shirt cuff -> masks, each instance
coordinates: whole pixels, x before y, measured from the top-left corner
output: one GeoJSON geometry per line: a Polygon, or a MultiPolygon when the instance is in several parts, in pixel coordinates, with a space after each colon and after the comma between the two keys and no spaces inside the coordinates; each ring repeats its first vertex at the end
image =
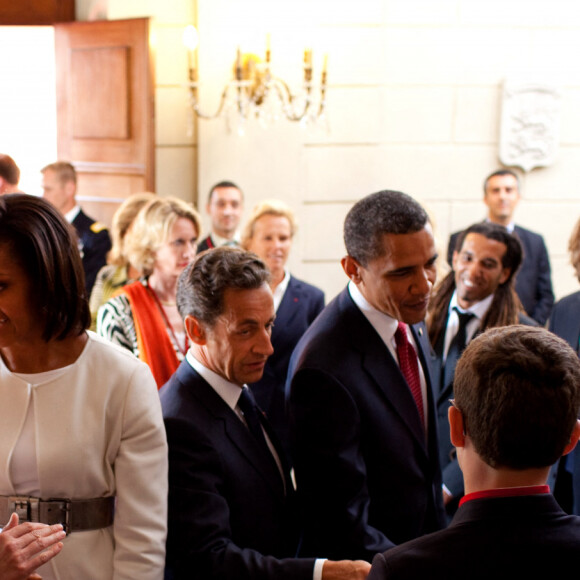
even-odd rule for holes
{"type": "Polygon", "coordinates": [[[444,493],[448,494],[449,496],[454,497],[453,493],[451,492],[447,486],[443,483],[442,485],[442,489],[444,493]]]}
{"type": "Polygon", "coordinates": [[[324,563],[327,559],[316,559],[314,565],[313,576],[313,580],[322,580],[322,572],[324,563]]]}

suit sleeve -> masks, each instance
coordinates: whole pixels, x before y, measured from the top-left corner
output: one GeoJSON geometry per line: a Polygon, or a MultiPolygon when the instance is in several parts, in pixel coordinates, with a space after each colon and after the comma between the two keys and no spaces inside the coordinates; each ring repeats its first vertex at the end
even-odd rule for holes
{"type": "Polygon", "coordinates": [[[543,238],[540,237],[539,241],[538,268],[538,274],[536,286],[536,304],[533,313],[527,313],[541,325],[544,325],[548,319],[554,303],[554,297],[551,279],[551,269],[547,250],[543,238]]]}
{"type": "Polygon", "coordinates": [[[297,488],[303,512],[304,532],[301,554],[336,559],[363,559],[370,561],[375,553],[391,548],[394,544],[381,532],[368,522],[369,496],[366,467],[361,451],[361,424],[357,405],[345,388],[332,377],[322,371],[302,368],[293,377],[290,384],[289,403],[292,447],[297,488]]]}
{"type": "Polygon", "coordinates": [[[380,553],[375,555],[372,561],[372,566],[368,576],[367,575],[367,580],[384,580],[388,578],[393,578],[389,575],[387,562],[384,554],[380,553]]]}
{"type": "Polygon", "coordinates": [[[227,487],[227,479],[224,475],[223,457],[219,456],[211,440],[211,435],[204,433],[189,420],[171,417],[165,419],[169,448],[169,528],[166,578],[177,580],[195,578],[202,580],[233,578],[241,580],[312,580],[315,559],[277,558],[237,545],[232,535],[229,505],[222,491],[227,487]]]}

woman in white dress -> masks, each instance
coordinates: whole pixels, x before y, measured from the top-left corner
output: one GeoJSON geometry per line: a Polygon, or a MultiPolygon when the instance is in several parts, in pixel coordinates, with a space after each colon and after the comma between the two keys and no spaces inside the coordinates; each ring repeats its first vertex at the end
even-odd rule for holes
{"type": "Polygon", "coordinates": [[[12,194],[0,196],[0,466],[0,527],[15,511],[23,522],[26,518],[48,524],[63,523],[67,533],[61,553],[37,570],[44,580],[86,579],[101,580],[163,579],[166,526],[167,465],[166,439],[155,382],[147,365],[86,329],[91,324],[82,265],[72,230],[58,211],[43,199],[28,195],[12,194]]]}

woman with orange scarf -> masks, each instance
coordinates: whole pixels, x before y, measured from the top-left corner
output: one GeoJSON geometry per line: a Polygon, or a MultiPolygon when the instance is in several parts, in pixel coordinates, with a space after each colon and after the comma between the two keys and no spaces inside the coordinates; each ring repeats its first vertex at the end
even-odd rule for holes
{"type": "Polygon", "coordinates": [[[188,349],[187,336],[176,303],[177,282],[180,274],[195,256],[197,240],[201,232],[199,215],[192,206],[177,198],[172,197],[162,198],[152,199],[139,213],[125,242],[127,255],[130,263],[143,272],[143,278],[124,287],[119,294],[100,307],[97,316],[97,333],[117,344],[130,350],[139,358],[150,366],[159,388],[168,380],[184,357],[188,349]]]}

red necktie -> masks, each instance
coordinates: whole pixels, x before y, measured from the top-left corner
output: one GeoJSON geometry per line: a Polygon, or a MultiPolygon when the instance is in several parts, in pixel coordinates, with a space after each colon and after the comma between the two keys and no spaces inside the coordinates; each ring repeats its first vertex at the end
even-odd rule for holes
{"type": "Polygon", "coordinates": [[[407,337],[406,323],[399,322],[394,336],[398,354],[400,370],[405,378],[410,389],[418,409],[422,425],[425,426],[424,412],[420,378],[417,358],[417,354],[413,346],[409,341],[407,337]]]}

